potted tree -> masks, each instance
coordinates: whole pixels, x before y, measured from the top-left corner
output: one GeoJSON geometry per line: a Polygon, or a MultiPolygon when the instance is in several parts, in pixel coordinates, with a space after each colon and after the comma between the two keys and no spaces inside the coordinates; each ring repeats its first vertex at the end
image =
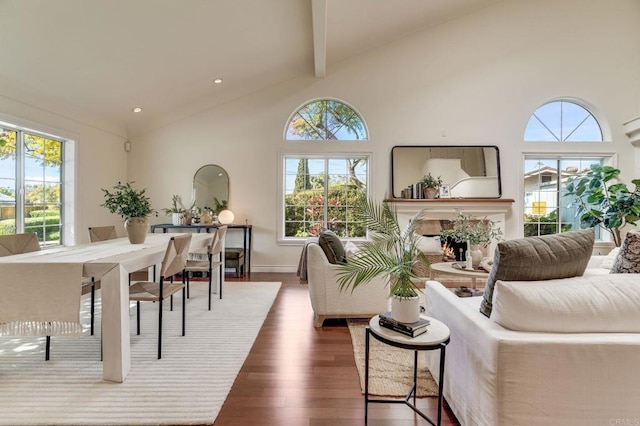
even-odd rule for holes
{"type": "Polygon", "coordinates": [[[398,223],[396,211],[387,202],[377,203],[372,200],[361,199],[356,206],[358,212],[369,232],[370,240],[364,242],[354,256],[345,263],[337,265],[338,286],[343,291],[356,288],[371,281],[374,277],[381,276],[388,278],[390,294],[392,298],[392,318],[398,321],[408,323],[418,321],[420,312],[419,297],[420,290],[416,284],[419,280],[413,271],[415,262],[419,262],[428,266],[429,262],[426,256],[418,247],[418,236],[414,231],[416,224],[416,219],[420,213],[413,219],[405,230],[401,230],[398,223]]]}
{"type": "Polygon", "coordinates": [[[576,215],[580,215],[580,221],[583,226],[592,227],[600,226],[609,232],[616,247],[620,246],[622,242],[620,229],[627,224],[635,225],[640,218],[640,179],[635,179],[631,181],[635,188],[630,191],[624,183],[616,183],[610,182],[619,176],[620,170],[610,166],[593,165],[584,175],[568,179],[565,196],[574,197],[570,206],[576,206],[576,215]]]}
{"type": "Polygon", "coordinates": [[[500,239],[503,233],[496,223],[486,218],[477,218],[470,215],[466,215],[458,211],[457,215],[451,222],[451,228],[441,230],[441,236],[450,238],[459,243],[467,243],[467,256],[471,256],[472,260],[472,266],[476,269],[482,260],[483,252],[480,247],[486,248],[494,239],[500,239]]]}
{"type": "Polygon", "coordinates": [[[148,217],[153,211],[151,207],[149,198],[145,194],[146,189],[137,190],[132,187],[132,182],[128,182],[124,184],[118,182],[112,190],[102,189],[105,199],[104,203],[100,205],[107,208],[112,213],[116,213],[126,220],[124,224],[130,242],[133,244],[143,244],[149,228],[148,217]]]}
{"type": "Polygon", "coordinates": [[[424,194],[425,198],[429,199],[433,199],[438,198],[439,194],[439,190],[442,184],[441,176],[435,177],[432,176],[431,173],[426,174],[421,180],[422,185],[424,189],[424,194]]]}

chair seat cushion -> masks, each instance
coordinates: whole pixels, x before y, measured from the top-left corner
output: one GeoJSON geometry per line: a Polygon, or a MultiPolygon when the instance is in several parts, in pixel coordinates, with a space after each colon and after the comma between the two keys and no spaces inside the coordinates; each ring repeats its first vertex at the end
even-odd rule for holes
{"type": "MultiPolygon", "coordinates": [[[[143,282],[136,282],[129,287],[129,300],[136,301],[160,301],[160,287],[159,283],[141,281],[143,282]]],[[[184,284],[180,283],[163,283],[163,298],[166,298],[179,291],[184,288],[184,284]]]]}
{"type": "Polygon", "coordinates": [[[241,248],[228,248],[226,249],[225,250],[225,258],[228,259],[238,259],[242,257],[244,257],[244,250],[241,248]]]}

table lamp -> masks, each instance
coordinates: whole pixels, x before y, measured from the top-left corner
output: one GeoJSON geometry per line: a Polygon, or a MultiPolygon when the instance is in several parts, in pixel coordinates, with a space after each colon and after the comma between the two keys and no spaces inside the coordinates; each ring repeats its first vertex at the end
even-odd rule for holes
{"type": "Polygon", "coordinates": [[[221,224],[225,224],[224,225],[233,223],[234,219],[234,215],[232,211],[227,209],[225,209],[218,214],[218,220],[221,224]]]}

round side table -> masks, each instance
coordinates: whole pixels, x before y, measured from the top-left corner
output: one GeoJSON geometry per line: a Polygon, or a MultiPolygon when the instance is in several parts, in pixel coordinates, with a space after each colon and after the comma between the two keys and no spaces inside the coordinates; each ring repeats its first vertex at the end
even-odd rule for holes
{"type": "Polygon", "coordinates": [[[379,316],[375,315],[370,321],[366,331],[365,364],[365,425],[368,420],[368,403],[399,403],[407,405],[415,412],[434,426],[441,424],[445,359],[445,349],[450,340],[450,332],[448,327],[439,320],[429,317],[423,317],[430,321],[427,332],[413,338],[383,327],[379,325],[379,316]],[[387,345],[414,351],[414,361],[413,384],[404,400],[394,399],[375,399],[369,398],[369,364],[370,336],[387,345]],[[436,423],[422,412],[416,408],[418,351],[440,350],[439,380],[438,387],[438,410],[436,423]]]}

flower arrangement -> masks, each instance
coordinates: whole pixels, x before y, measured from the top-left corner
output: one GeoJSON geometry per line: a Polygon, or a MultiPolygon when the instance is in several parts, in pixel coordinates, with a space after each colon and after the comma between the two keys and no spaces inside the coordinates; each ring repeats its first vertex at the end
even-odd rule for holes
{"type": "Polygon", "coordinates": [[[458,211],[457,216],[452,221],[452,228],[441,230],[441,236],[448,237],[459,243],[466,242],[472,245],[480,245],[486,247],[495,239],[500,240],[502,237],[502,232],[495,222],[487,218],[477,218],[470,215],[466,215],[458,211]]]}

